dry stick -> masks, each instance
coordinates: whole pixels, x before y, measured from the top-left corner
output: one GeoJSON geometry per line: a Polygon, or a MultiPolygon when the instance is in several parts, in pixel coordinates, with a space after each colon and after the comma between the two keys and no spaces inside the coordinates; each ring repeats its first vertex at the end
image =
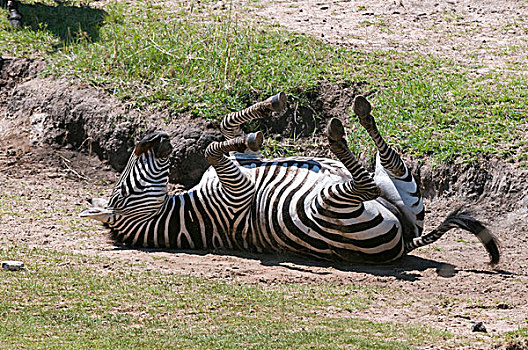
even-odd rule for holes
{"type": "Polygon", "coordinates": [[[92,137],[87,137],[81,144],[78,148],[80,151],[85,144],[85,143],[90,142],[88,143],[88,147],[89,155],[93,154],[92,153],[92,145],[93,141],[94,141],[92,137]]]}
{"type": "Polygon", "coordinates": [[[68,169],[67,170],[71,172],[79,178],[84,180],[88,181],[91,179],[86,176],[76,171],[67,164],[72,162],[59,154],[59,156],[63,161],[64,166],[68,169]]]}

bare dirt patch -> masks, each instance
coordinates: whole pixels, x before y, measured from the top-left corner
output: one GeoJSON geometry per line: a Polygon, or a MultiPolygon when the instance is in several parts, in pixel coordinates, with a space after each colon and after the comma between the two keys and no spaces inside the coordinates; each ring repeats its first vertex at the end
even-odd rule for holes
{"type": "MultiPolygon", "coordinates": [[[[282,0],[264,0],[252,5],[248,5],[246,14],[258,21],[277,24],[281,27],[294,31],[311,34],[324,41],[364,51],[383,50],[394,50],[411,54],[416,53],[431,54],[452,59],[481,74],[491,69],[505,70],[516,65],[515,71],[523,75],[527,71],[518,70],[519,65],[525,67],[528,60],[527,52],[528,44],[528,2],[513,0],[485,1],[463,0],[441,1],[433,0],[415,1],[405,0],[383,1],[368,0],[358,1],[282,0]]],[[[226,11],[230,9],[229,1],[221,1],[213,8],[226,11]]]]}

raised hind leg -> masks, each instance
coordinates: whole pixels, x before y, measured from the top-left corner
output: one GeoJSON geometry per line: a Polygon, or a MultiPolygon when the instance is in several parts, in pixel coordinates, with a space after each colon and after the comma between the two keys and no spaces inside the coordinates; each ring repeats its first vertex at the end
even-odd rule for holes
{"type": "Polygon", "coordinates": [[[415,180],[398,153],[386,143],[379,131],[373,116],[371,114],[372,107],[365,97],[361,96],[357,96],[354,102],[353,109],[358,118],[360,123],[366,130],[374,142],[378,150],[376,162],[376,172],[374,178],[381,190],[381,197],[387,200],[398,208],[407,220],[410,225],[410,232],[405,232],[404,235],[413,237],[417,237],[422,233],[424,216],[425,211],[421,194],[418,186],[415,180]]]}
{"type": "Polygon", "coordinates": [[[358,205],[364,201],[374,199],[379,196],[380,190],[370,174],[366,170],[351,153],[344,138],[344,129],[342,124],[336,117],[330,120],[327,129],[327,135],[330,149],[343,164],[352,175],[352,179],[343,183],[336,183],[322,190],[322,194],[323,200],[329,204],[344,205],[352,207],[358,205]]]}
{"type": "Polygon", "coordinates": [[[242,131],[240,127],[243,124],[251,120],[265,118],[269,116],[273,111],[280,112],[286,107],[286,96],[284,92],[281,92],[263,101],[255,104],[241,111],[231,113],[224,117],[221,123],[221,131],[227,140],[243,135],[242,131]]]}
{"type": "Polygon", "coordinates": [[[360,123],[367,131],[378,149],[379,158],[382,166],[389,171],[396,177],[404,176],[406,172],[406,167],[398,153],[385,142],[378,129],[374,119],[371,113],[372,106],[364,96],[356,96],[353,107],[354,112],[358,117],[360,123]]]}

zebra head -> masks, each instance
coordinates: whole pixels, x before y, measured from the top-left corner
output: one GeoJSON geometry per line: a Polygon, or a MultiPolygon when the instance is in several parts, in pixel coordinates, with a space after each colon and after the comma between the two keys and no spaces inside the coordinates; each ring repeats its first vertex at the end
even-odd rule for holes
{"type": "Polygon", "coordinates": [[[173,150],[168,133],[158,131],[146,135],[136,146],[109,199],[101,198],[94,198],[90,200],[92,207],[81,212],[80,216],[94,219],[114,227],[124,220],[131,219],[138,220],[149,217],[157,213],[163,204],[167,195],[167,188],[169,173],[169,156],[173,150]]]}

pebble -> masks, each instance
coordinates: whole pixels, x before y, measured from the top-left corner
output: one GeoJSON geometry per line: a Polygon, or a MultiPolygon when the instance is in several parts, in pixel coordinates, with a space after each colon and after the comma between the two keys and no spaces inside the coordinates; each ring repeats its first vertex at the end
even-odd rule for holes
{"type": "Polygon", "coordinates": [[[19,261],[2,261],[1,264],[2,269],[11,271],[15,271],[20,270],[24,268],[24,263],[19,261]]]}
{"type": "Polygon", "coordinates": [[[475,322],[471,327],[472,332],[480,332],[487,333],[486,327],[484,326],[483,322],[477,321],[479,322],[475,322]]]}

